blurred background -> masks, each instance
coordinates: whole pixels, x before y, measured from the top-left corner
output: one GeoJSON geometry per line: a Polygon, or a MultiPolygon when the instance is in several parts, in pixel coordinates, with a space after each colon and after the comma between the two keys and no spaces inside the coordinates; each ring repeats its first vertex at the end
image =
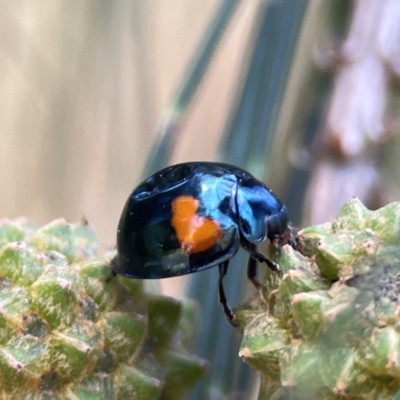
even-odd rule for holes
{"type": "MultiPolygon", "coordinates": [[[[353,196],[359,197],[368,207],[375,208],[400,197],[398,119],[400,59],[400,3],[396,0],[211,0],[193,1],[181,0],[57,1],[0,0],[0,185],[1,189],[0,216],[11,218],[23,215],[43,224],[59,216],[75,222],[84,215],[95,228],[102,242],[110,248],[114,245],[119,215],[130,192],[144,177],[171,163],[193,160],[223,161],[243,167],[268,184],[287,205],[294,226],[319,223],[331,218],[343,203],[353,196]]],[[[198,353],[212,362],[208,374],[188,398],[195,399],[242,399],[256,392],[257,378],[237,357],[241,336],[228,325],[217,302],[217,271],[213,269],[191,277],[172,279],[161,282],[165,293],[196,299],[199,309],[199,326],[194,344],[198,353]]],[[[253,293],[245,279],[245,256],[240,253],[231,267],[225,283],[230,304],[234,306],[253,293]]]]}

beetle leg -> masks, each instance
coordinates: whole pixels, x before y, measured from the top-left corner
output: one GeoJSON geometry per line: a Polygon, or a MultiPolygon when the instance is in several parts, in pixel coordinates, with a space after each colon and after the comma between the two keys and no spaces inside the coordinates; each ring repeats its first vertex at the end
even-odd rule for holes
{"type": "Polygon", "coordinates": [[[250,256],[259,262],[266,263],[269,268],[275,272],[279,272],[279,270],[276,264],[275,264],[271,261],[264,255],[256,250],[256,246],[255,245],[250,243],[246,240],[241,239],[241,243],[242,247],[248,252],[249,252],[250,256]]]}
{"type": "Polygon", "coordinates": [[[113,278],[117,276],[117,274],[115,266],[117,262],[117,257],[114,257],[110,262],[110,273],[108,277],[106,278],[106,282],[109,283],[113,278]]]}
{"type": "Polygon", "coordinates": [[[247,276],[248,278],[252,283],[255,287],[257,289],[258,289],[262,286],[261,285],[257,279],[256,277],[257,275],[257,260],[254,258],[250,256],[248,261],[247,270],[247,276]]]}
{"type": "Polygon", "coordinates": [[[279,272],[279,269],[276,264],[271,261],[264,255],[254,250],[255,251],[250,252],[250,256],[260,262],[265,263],[266,263],[269,268],[273,271],[275,272],[279,272]]]}
{"type": "Polygon", "coordinates": [[[234,316],[227,302],[223,286],[223,279],[227,272],[228,267],[229,263],[229,259],[220,264],[219,265],[219,301],[222,305],[224,310],[224,312],[228,320],[231,324],[235,326],[235,323],[233,322],[234,316]]]}
{"type": "Polygon", "coordinates": [[[295,251],[297,248],[297,246],[295,240],[291,238],[292,239],[289,239],[288,243],[295,251]]]}
{"type": "Polygon", "coordinates": [[[282,251],[282,247],[280,241],[280,236],[278,235],[270,239],[271,243],[276,250],[277,251],[280,253],[282,251]]]}

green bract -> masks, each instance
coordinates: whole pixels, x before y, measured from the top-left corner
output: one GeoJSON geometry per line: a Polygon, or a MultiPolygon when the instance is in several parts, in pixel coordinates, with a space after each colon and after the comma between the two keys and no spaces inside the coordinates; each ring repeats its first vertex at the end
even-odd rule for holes
{"type": "Polygon", "coordinates": [[[351,199],[340,211],[332,222],[303,229],[298,235],[298,252],[286,245],[276,260],[283,272],[281,277],[268,271],[259,297],[252,304],[235,311],[244,333],[240,356],[262,374],[259,399],[288,400],[345,400],[390,400],[400,399],[400,203],[392,203],[376,211],[370,211],[356,199],[351,199]]]}
{"type": "Polygon", "coordinates": [[[10,221],[0,220],[0,398],[9,400],[34,399],[108,400],[119,399],[179,399],[201,378],[206,366],[206,362],[187,352],[185,348],[192,334],[193,312],[190,305],[172,298],[155,295],[144,290],[143,282],[118,277],[107,282],[110,272],[109,261],[112,255],[102,251],[92,228],[86,223],[72,225],[60,219],[39,229],[34,223],[24,220],[10,221]]]}

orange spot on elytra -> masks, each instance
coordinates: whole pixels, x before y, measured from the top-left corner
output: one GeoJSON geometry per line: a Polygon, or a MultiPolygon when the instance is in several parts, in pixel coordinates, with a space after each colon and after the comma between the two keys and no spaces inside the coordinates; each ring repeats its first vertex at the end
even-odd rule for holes
{"type": "Polygon", "coordinates": [[[199,201],[191,196],[180,196],[172,201],[172,214],[171,223],[176,233],[177,238],[183,249],[188,253],[199,253],[207,250],[217,243],[221,237],[222,233],[217,222],[205,217],[200,216],[196,213],[199,206],[199,201]]]}

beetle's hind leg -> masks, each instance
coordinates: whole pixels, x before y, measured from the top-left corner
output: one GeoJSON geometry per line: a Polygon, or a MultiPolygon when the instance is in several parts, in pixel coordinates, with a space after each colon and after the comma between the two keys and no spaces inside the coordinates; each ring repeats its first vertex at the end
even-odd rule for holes
{"type": "Polygon", "coordinates": [[[234,326],[236,326],[236,323],[234,321],[234,314],[233,314],[231,309],[227,303],[227,301],[224,290],[223,285],[223,279],[226,275],[229,263],[229,259],[220,264],[219,265],[219,301],[223,307],[224,311],[225,314],[229,322],[234,326]]]}

